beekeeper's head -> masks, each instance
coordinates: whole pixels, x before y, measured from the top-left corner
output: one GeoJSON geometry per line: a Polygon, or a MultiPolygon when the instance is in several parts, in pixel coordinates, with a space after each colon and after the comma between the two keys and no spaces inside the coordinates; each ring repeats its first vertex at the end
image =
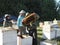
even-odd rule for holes
{"type": "Polygon", "coordinates": [[[25,15],[26,12],[23,10],[22,9],[19,13],[19,15],[25,15]]]}
{"type": "Polygon", "coordinates": [[[5,14],[5,17],[10,16],[7,14],[5,14]]]}

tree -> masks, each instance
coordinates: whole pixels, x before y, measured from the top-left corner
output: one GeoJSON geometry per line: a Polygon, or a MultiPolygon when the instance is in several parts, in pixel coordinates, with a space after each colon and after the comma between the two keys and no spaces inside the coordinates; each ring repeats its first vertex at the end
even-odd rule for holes
{"type": "Polygon", "coordinates": [[[24,6],[21,2],[21,0],[0,0],[0,17],[5,14],[8,13],[9,14],[18,16],[20,10],[26,8],[25,5],[24,6]]]}
{"type": "Polygon", "coordinates": [[[56,6],[56,10],[58,18],[56,19],[60,19],[60,1],[58,2],[57,2],[56,6]]]}
{"type": "Polygon", "coordinates": [[[30,12],[35,12],[39,14],[40,16],[40,20],[52,20],[57,17],[56,13],[57,14],[56,12],[55,5],[55,1],[53,0],[29,0],[31,1],[25,0],[24,3],[27,8],[30,12]]]}
{"type": "Polygon", "coordinates": [[[23,9],[26,11],[31,12],[37,12],[35,13],[39,14],[40,18],[40,20],[53,20],[53,19],[58,17],[57,14],[55,7],[55,1],[53,0],[0,0],[0,16],[5,14],[6,13],[18,16],[20,10],[23,9]]]}
{"type": "Polygon", "coordinates": [[[41,0],[41,4],[40,2],[41,6],[41,14],[43,18],[43,20],[54,20],[52,19],[56,18],[57,15],[56,15],[55,2],[54,0],[41,0]]]}

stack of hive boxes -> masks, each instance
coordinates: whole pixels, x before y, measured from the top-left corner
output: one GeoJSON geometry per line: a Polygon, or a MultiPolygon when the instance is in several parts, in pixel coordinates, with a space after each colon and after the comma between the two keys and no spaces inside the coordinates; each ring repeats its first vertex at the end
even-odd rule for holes
{"type": "Polygon", "coordinates": [[[55,38],[60,36],[60,32],[59,34],[60,30],[59,26],[58,26],[56,21],[52,21],[54,22],[51,24],[47,21],[45,23],[44,21],[43,32],[43,38],[47,40],[45,40],[40,42],[40,45],[57,45],[57,42],[52,40],[52,39],[56,39],[55,38]]]}
{"type": "Polygon", "coordinates": [[[17,45],[32,45],[32,37],[30,36],[22,35],[24,36],[23,40],[21,37],[17,36],[17,45]]]}
{"type": "Polygon", "coordinates": [[[0,28],[0,45],[17,45],[17,30],[10,28],[0,28]]]}

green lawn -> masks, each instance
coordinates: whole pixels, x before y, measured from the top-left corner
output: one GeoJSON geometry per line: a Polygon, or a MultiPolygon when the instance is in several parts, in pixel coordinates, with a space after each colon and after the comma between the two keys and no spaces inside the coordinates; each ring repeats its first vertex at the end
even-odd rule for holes
{"type": "MultiPolygon", "coordinates": [[[[38,36],[37,34],[38,40],[37,38],[38,42],[38,45],[40,45],[40,41],[45,39],[42,39],[42,31],[39,27],[37,30],[37,32],[38,36]]],[[[60,37],[52,40],[57,40],[57,44],[60,45],[60,37]]]]}

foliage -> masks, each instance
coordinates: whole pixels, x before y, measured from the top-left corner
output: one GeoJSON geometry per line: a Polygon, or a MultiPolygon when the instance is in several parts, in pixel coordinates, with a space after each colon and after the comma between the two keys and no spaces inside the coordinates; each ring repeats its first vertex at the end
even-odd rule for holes
{"type": "Polygon", "coordinates": [[[5,14],[8,13],[9,14],[18,16],[20,10],[23,9],[26,11],[31,13],[32,12],[37,12],[35,13],[39,14],[40,18],[41,21],[46,20],[53,20],[54,18],[58,18],[57,13],[55,8],[55,4],[54,0],[0,0],[0,17],[5,14]]]}
{"type": "Polygon", "coordinates": [[[13,15],[18,15],[19,11],[22,9],[27,8],[19,1],[21,0],[0,0],[0,16],[1,16],[7,13],[13,15]]]}
{"type": "Polygon", "coordinates": [[[57,17],[56,13],[55,4],[54,0],[43,0],[45,1],[41,0],[41,11],[42,9],[41,14],[42,14],[43,20],[52,20],[57,17]]]}

